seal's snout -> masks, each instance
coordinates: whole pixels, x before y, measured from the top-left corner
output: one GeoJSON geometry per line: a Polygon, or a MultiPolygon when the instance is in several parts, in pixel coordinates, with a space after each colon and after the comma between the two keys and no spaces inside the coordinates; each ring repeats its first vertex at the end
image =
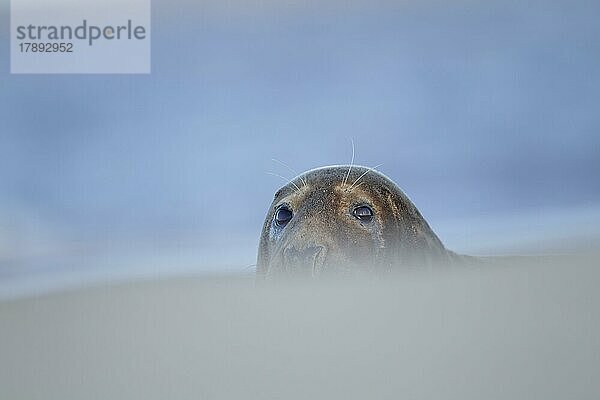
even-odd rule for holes
{"type": "Polygon", "coordinates": [[[297,247],[293,246],[286,248],[283,253],[283,259],[286,272],[292,275],[311,277],[319,276],[323,269],[326,253],[326,248],[323,246],[316,245],[314,246],[310,246],[299,249],[297,247]]]}

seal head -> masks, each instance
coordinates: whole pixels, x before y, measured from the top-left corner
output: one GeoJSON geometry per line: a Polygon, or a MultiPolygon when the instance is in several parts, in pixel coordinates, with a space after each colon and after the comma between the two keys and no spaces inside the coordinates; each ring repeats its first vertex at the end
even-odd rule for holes
{"type": "Polygon", "coordinates": [[[257,277],[268,279],[283,276],[317,277],[332,275],[355,275],[365,273],[378,273],[442,262],[451,258],[454,254],[447,250],[414,205],[391,179],[372,169],[359,166],[329,166],[315,169],[305,172],[277,191],[265,219],[259,245],[257,265],[257,277]]]}

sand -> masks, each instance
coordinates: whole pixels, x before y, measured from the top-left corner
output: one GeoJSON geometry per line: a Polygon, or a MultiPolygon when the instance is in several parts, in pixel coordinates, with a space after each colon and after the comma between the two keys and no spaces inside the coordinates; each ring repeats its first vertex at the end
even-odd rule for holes
{"type": "Polygon", "coordinates": [[[491,268],[413,273],[377,281],[282,284],[256,288],[252,279],[235,277],[168,279],[92,287],[0,303],[0,399],[401,399],[593,399],[600,393],[600,302],[598,256],[566,258],[554,263],[500,266],[491,268]]]}

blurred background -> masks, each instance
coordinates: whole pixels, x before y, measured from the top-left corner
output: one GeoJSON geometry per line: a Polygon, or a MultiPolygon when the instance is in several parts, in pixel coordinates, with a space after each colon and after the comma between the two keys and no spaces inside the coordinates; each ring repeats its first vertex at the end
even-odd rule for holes
{"type": "Polygon", "coordinates": [[[410,196],[448,248],[471,254],[538,254],[589,250],[600,244],[600,40],[600,4],[596,1],[483,2],[381,1],[152,1],[152,73],[148,75],[9,75],[9,1],[0,0],[0,234],[0,297],[12,297],[103,281],[185,274],[252,272],[262,221],[275,191],[284,182],[266,172],[290,175],[290,171],[270,159],[280,159],[299,172],[318,166],[350,162],[352,138],[358,164],[377,165],[410,196]]]}

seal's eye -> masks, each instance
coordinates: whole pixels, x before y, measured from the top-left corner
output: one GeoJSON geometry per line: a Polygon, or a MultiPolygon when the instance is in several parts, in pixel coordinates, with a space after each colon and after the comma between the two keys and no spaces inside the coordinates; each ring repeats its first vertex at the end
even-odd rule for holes
{"type": "Polygon", "coordinates": [[[361,206],[354,209],[353,214],[356,218],[363,222],[370,222],[373,218],[373,212],[371,208],[367,206],[361,206]]]}
{"type": "Polygon", "coordinates": [[[285,206],[282,206],[276,211],[275,216],[275,222],[278,226],[282,227],[286,225],[291,220],[293,215],[291,210],[285,206]]]}

